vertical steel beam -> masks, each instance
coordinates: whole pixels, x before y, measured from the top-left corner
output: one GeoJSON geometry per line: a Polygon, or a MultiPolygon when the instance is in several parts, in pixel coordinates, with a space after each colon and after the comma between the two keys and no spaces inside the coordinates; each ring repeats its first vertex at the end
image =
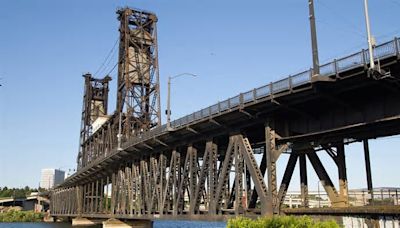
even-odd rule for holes
{"type": "Polygon", "coordinates": [[[364,139],[366,140],[363,140],[364,151],[365,161],[366,173],[367,179],[367,183],[368,191],[370,195],[372,200],[373,200],[374,196],[373,195],[373,187],[372,176],[370,160],[370,155],[368,139],[364,139]]]}
{"type": "Polygon", "coordinates": [[[337,164],[338,168],[339,184],[339,195],[342,201],[348,206],[348,188],[347,173],[346,169],[345,152],[345,147],[344,143],[342,143],[337,146],[337,164]]]}
{"type": "Polygon", "coordinates": [[[307,207],[309,206],[308,197],[308,186],[307,169],[306,156],[303,152],[302,154],[299,154],[300,176],[301,197],[302,205],[303,207],[307,207]]]}
{"type": "Polygon", "coordinates": [[[213,143],[213,147],[210,154],[209,155],[209,167],[210,165],[209,172],[209,200],[208,211],[210,215],[215,215],[216,213],[215,208],[216,210],[216,200],[217,190],[218,182],[217,184],[218,176],[218,172],[217,168],[218,164],[217,165],[218,159],[218,145],[213,143]]]}
{"type": "Polygon", "coordinates": [[[243,153],[247,152],[242,150],[245,148],[235,146],[235,206],[234,204],[235,213],[237,216],[241,213],[243,212],[243,207],[242,203],[243,191],[242,193],[243,187],[243,153]]]}
{"type": "Polygon", "coordinates": [[[274,157],[276,145],[275,144],[275,133],[273,123],[272,121],[267,121],[265,128],[265,137],[266,141],[265,145],[266,151],[267,173],[268,177],[268,195],[271,200],[269,203],[271,208],[275,208],[276,204],[277,192],[276,168],[276,162],[274,157]]]}

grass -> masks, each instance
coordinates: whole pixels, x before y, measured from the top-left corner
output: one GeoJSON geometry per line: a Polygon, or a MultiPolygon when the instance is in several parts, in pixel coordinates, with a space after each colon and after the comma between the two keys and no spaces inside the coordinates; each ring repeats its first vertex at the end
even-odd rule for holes
{"type": "Polygon", "coordinates": [[[36,213],[32,211],[25,211],[9,210],[9,211],[2,213],[0,213],[0,222],[38,222],[43,221],[43,216],[45,216],[41,213],[36,213]]]}
{"type": "Polygon", "coordinates": [[[240,217],[228,220],[227,228],[338,228],[340,227],[335,221],[331,220],[322,222],[314,220],[309,217],[305,216],[301,217],[285,216],[279,216],[275,217],[261,217],[255,220],[253,220],[248,218],[240,217]]]}

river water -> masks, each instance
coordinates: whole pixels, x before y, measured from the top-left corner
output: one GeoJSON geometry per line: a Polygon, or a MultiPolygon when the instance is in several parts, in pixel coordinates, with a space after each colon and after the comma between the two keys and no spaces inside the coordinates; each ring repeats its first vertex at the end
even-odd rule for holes
{"type": "MultiPolygon", "coordinates": [[[[154,221],[153,227],[156,228],[225,228],[227,223],[223,222],[209,222],[189,221],[154,221]]],[[[0,223],[0,228],[68,228],[72,227],[70,223],[0,223]]],[[[97,226],[100,227],[102,226],[97,226]]]]}

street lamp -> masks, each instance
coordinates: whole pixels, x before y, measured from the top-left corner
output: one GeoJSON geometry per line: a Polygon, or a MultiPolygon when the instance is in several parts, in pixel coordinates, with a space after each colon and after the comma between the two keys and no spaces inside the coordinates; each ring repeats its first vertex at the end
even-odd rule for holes
{"type": "Polygon", "coordinates": [[[173,76],[169,76],[168,79],[168,91],[167,104],[167,108],[166,112],[167,116],[167,130],[171,130],[170,115],[171,115],[170,100],[171,84],[171,80],[185,75],[189,76],[196,77],[197,75],[190,73],[183,73],[173,76]]]}
{"type": "Polygon", "coordinates": [[[364,6],[366,26],[368,40],[368,44],[370,61],[370,69],[375,69],[375,65],[373,53],[373,47],[375,44],[375,42],[372,36],[371,37],[371,32],[369,16],[368,9],[368,0],[364,0],[364,6]]]}

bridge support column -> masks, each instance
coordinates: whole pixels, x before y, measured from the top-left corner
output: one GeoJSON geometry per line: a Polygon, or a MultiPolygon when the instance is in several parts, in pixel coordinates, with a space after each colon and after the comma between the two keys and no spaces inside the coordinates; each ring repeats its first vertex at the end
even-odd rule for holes
{"type": "Polygon", "coordinates": [[[308,207],[308,187],[307,170],[306,155],[303,153],[299,155],[300,174],[301,199],[302,207],[308,207]]]}
{"type": "Polygon", "coordinates": [[[123,221],[116,219],[110,219],[108,220],[103,222],[103,228],[129,228],[133,227],[138,228],[152,228],[153,226],[153,221],[149,220],[135,220],[123,221]]]}
{"type": "Polygon", "coordinates": [[[367,177],[367,181],[368,191],[371,197],[371,201],[372,201],[374,197],[373,196],[373,191],[372,176],[371,172],[370,157],[369,148],[368,139],[364,140],[363,141],[364,151],[365,161],[366,173],[367,177]]]}
{"type": "Polygon", "coordinates": [[[268,195],[271,201],[269,206],[273,208],[275,214],[279,213],[278,200],[278,190],[277,186],[276,167],[276,163],[282,152],[287,149],[287,145],[285,144],[278,147],[276,143],[276,139],[280,137],[277,131],[276,133],[274,120],[268,120],[265,125],[265,148],[267,168],[268,184],[268,195]]]}
{"type": "Polygon", "coordinates": [[[341,144],[337,146],[337,164],[338,168],[339,184],[339,196],[346,206],[348,206],[348,188],[347,173],[346,169],[345,152],[345,147],[343,143],[341,143],[341,144]]]}
{"type": "Polygon", "coordinates": [[[91,219],[79,217],[72,219],[72,226],[92,226],[102,224],[103,220],[97,219],[91,219]]]}

